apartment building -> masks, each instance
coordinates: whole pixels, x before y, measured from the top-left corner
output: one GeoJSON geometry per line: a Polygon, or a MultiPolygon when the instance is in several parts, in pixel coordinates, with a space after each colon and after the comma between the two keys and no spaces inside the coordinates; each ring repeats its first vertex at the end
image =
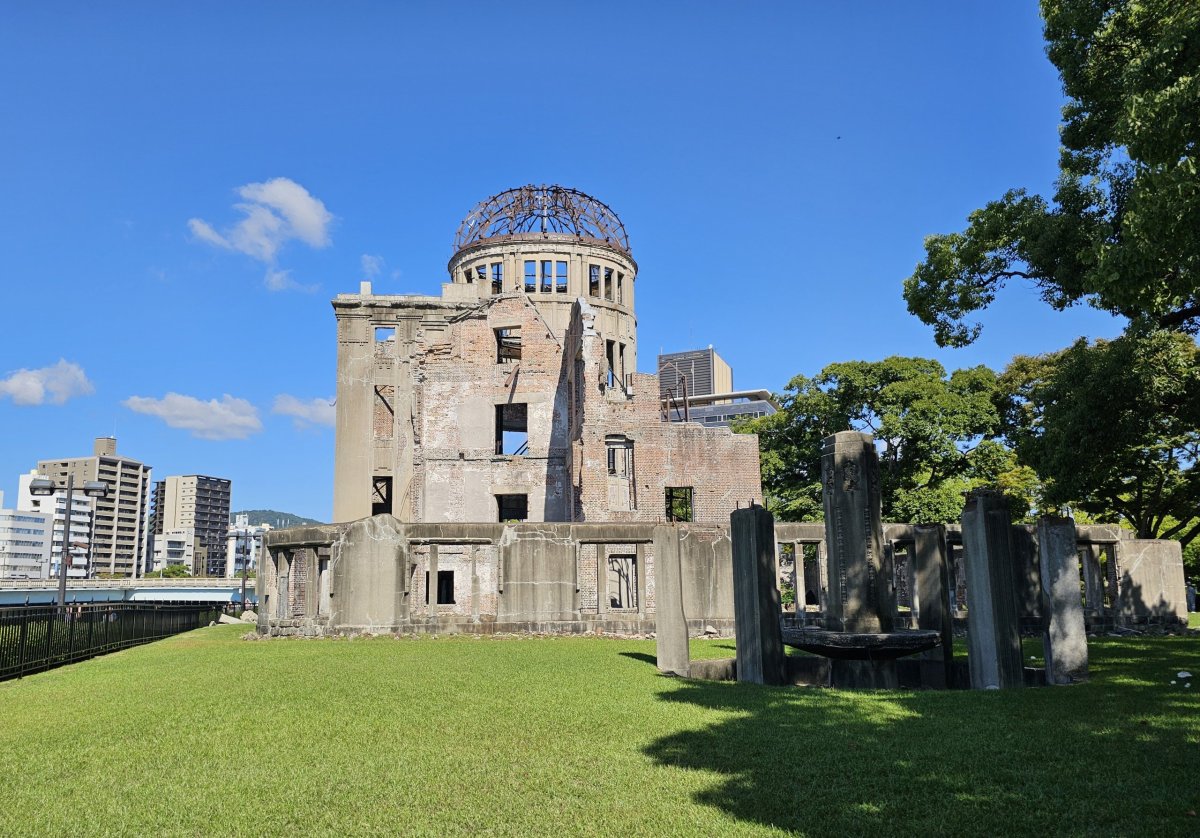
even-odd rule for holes
{"type": "Polygon", "coordinates": [[[49,577],[50,537],[50,516],[41,513],[4,508],[4,495],[0,491],[0,579],[36,579],[49,577]]]}
{"type": "MultiPolygon", "coordinates": [[[[49,575],[57,578],[64,551],[64,537],[66,533],[66,492],[61,490],[50,496],[35,496],[30,490],[30,482],[39,476],[35,469],[19,476],[17,509],[26,512],[33,512],[52,516],[52,534],[49,559],[49,575]]],[[[77,490],[72,497],[68,573],[69,578],[87,578],[90,574],[92,529],[94,522],[94,499],[77,490]]]]}
{"type": "Polygon", "coordinates": [[[60,486],[65,486],[68,476],[73,476],[76,487],[88,481],[103,481],[109,485],[108,497],[95,499],[89,573],[94,576],[101,574],[133,577],[142,575],[148,563],[149,508],[151,475],[151,467],[117,453],[116,437],[101,437],[95,439],[93,456],[40,460],[37,467],[38,473],[53,480],[60,486]]]}
{"type": "Polygon", "coordinates": [[[156,540],[165,533],[192,530],[207,556],[203,565],[197,566],[200,573],[211,576],[224,576],[226,568],[226,542],[230,516],[231,480],[201,475],[176,475],[154,483],[153,530],[156,540]]]}

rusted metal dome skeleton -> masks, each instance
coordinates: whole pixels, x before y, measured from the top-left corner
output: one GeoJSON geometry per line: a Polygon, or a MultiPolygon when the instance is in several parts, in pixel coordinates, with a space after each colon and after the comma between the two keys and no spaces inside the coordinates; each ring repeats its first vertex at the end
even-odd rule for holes
{"type": "Polygon", "coordinates": [[[623,223],[613,210],[597,199],[577,190],[556,185],[526,185],[496,194],[477,204],[461,223],[454,240],[455,253],[481,241],[507,237],[522,238],[537,236],[568,235],[581,240],[590,240],[602,243],[631,255],[628,236],[623,223]]]}

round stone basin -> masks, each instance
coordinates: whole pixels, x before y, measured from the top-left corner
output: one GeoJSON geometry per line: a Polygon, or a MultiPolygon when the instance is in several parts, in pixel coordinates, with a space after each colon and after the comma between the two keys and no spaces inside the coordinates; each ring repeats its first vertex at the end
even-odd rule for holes
{"type": "Polygon", "coordinates": [[[814,628],[784,628],[782,632],[784,645],[810,652],[828,658],[854,660],[890,660],[928,650],[941,645],[941,633],[934,630],[900,630],[889,633],[871,633],[837,632],[814,628]]]}

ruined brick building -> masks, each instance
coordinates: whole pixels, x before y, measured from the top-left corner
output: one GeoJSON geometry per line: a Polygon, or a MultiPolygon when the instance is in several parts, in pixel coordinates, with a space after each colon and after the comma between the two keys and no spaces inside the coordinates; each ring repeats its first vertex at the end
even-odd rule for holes
{"type": "Polygon", "coordinates": [[[577,191],[555,186],[528,186],[498,194],[476,206],[459,227],[441,296],[375,295],[365,282],[358,294],[340,294],[333,302],[338,328],[334,520],[349,521],[387,511],[403,522],[594,521],[687,521],[725,523],[736,505],[761,500],[757,439],[718,429],[664,422],[657,376],[637,373],[636,266],[622,222],[605,204],[577,191]]]}
{"type": "Polygon", "coordinates": [[[370,283],[333,301],[338,334],[334,525],[271,531],[259,578],[260,631],[281,634],[369,631],[653,631],[655,615],[655,556],[677,555],[686,575],[684,594],[693,623],[727,629],[733,619],[728,518],[736,506],[762,501],[757,437],[694,424],[667,422],[656,376],[637,373],[636,265],[622,221],[602,202],[571,189],[528,186],[498,194],[475,207],[458,230],[441,295],[374,295],[370,283]]]}

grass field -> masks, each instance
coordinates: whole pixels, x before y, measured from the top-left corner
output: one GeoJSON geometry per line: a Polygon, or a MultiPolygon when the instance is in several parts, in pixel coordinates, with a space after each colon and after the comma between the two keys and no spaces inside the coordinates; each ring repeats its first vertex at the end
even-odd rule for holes
{"type": "MultiPolygon", "coordinates": [[[[1200,638],[1100,639],[1092,647],[1092,681],[1083,686],[1003,692],[852,692],[681,681],[656,675],[653,642],[600,639],[241,641],[239,626],[218,626],[1,685],[0,834],[543,835],[993,834],[1196,835],[1200,826],[1200,684],[1186,689],[1174,673],[1183,668],[1200,675],[1200,638]]],[[[731,641],[696,642],[695,657],[729,656],[731,641]]]]}

